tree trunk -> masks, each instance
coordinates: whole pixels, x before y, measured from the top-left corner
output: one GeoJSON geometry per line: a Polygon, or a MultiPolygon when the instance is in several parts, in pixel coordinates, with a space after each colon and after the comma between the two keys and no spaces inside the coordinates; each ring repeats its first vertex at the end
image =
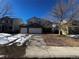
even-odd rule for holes
{"type": "Polygon", "coordinates": [[[59,35],[61,35],[61,32],[60,34],[61,30],[59,28],[59,35]]]}

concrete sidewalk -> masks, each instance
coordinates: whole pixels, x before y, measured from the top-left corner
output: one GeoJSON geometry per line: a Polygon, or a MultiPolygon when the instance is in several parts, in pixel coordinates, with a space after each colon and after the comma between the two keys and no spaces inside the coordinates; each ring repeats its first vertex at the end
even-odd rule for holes
{"type": "Polygon", "coordinates": [[[79,47],[61,47],[47,46],[43,46],[39,47],[33,46],[29,46],[26,50],[25,58],[26,57],[33,58],[37,57],[35,58],[53,58],[57,57],[55,58],[60,57],[71,57],[71,58],[75,57],[79,57],[79,47]]]}

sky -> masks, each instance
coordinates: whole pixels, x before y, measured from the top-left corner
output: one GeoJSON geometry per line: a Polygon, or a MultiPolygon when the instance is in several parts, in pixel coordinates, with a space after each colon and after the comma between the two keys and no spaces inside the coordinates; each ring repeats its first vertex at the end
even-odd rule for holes
{"type": "Polygon", "coordinates": [[[9,4],[10,3],[12,7],[12,12],[13,12],[15,17],[23,19],[24,22],[28,19],[35,16],[40,18],[41,16],[42,18],[46,16],[47,13],[51,11],[52,7],[54,7],[57,2],[58,4],[59,0],[7,0],[9,4]]]}
{"type": "MultiPolygon", "coordinates": [[[[35,16],[41,18],[47,17],[48,13],[52,10],[53,6],[54,8],[56,4],[57,3],[61,0],[4,0],[6,1],[12,6],[11,9],[12,7],[12,12],[15,17],[17,18],[21,18],[23,21],[24,22],[30,18],[35,16]]],[[[67,2],[67,0],[63,0],[66,2],[67,2]]],[[[1,1],[3,0],[0,0],[1,1]]],[[[79,0],[78,1],[79,3],[79,0]]]]}
{"type": "Polygon", "coordinates": [[[46,14],[51,10],[52,6],[54,6],[57,1],[58,0],[8,0],[8,3],[10,3],[12,7],[12,11],[16,17],[24,19],[22,20],[24,21],[34,16],[38,17],[42,17],[46,15],[44,14],[46,14]]]}

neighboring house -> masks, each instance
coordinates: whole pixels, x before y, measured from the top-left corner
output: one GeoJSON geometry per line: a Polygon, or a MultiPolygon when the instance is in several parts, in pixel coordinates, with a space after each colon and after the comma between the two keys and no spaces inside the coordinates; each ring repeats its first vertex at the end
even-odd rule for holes
{"type": "Polygon", "coordinates": [[[16,30],[16,29],[19,30],[18,26],[19,28],[20,22],[19,25],[18,25],[18,23],[15,24],[15,21],[19,20],[19,19],[14,19],[14,18],[11,18],[7,16],[0,19],[0,32],[12,33],[12,32],[16,32],[14,30],[16,30]],[[16,25],[16,26],[15,25],[16,25]],[[18,29],[17,28],[18,28],[18,29]]]}
{"type": "Polygon", "coordinates": [[[61,32],[63,35],[74,34],[79,34],[79,20],[70,20],[68,21],[63,23],[62,21],[61,28],[61,32]]]}
{"type": "Polygon", "coordinates": [[[20,27],[20,33],[24,33],[35,34],[41,34],[43,29],[42,30],[42,26],[38,24],[34,23],[36,24],[24,25],[22,24],[20,27]]]}
{"type": "MultiPolygon", "coordinates": [[[[28,20],[27,24],[31,25],[32,24],[38,24],[38,25],[42,26],[42,30],[43,28],[42,33],[52,33],[52,22],[48,20],[35,17],[33,17],[29,19],[28,20]]],[[[37,25],[35,26],[38,27],[37,25]]],[[[40,28],[40,30],[41,30],[41,29],[40,28]]]]}
{"type": "Polygon", "coordinates": [[[0,19],[0,32],[11,32],[12,28],[13,20],[11,18],[7,17],[4,17],[0,19]]]}
{"type": "Polygon", "coordinates": [[[31,17],[33,18],[29,18],[27,22],[29,23],[27,24],[34,24],[35,23],[40,24],[41,23],[41,19],[36,17],[31,17]]]}

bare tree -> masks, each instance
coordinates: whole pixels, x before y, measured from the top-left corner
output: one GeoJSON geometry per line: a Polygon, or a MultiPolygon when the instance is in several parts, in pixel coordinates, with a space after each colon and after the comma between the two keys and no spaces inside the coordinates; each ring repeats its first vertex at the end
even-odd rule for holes
{"type": "Polygon", "coordinates": [[[76,4],[76,0],[68,0],[67,4],[66,2],[65,4],[64,0],[60,0],[60,2],[56,4],[56,5],[53,9],[51,13],[53,17],[56,17],[54,18],[58,19],[59,23],[59,35],[61,31],[61,22],[66,19],[75,19],[79,17],[79,8],[77,2],[76,4]]]}
{"type": "Polygon", "coordinates": [[[11,9],[11,5],[5,1],[4,0],[0,0],[0,17],[3,17],[9,14],[11,9]]]}

